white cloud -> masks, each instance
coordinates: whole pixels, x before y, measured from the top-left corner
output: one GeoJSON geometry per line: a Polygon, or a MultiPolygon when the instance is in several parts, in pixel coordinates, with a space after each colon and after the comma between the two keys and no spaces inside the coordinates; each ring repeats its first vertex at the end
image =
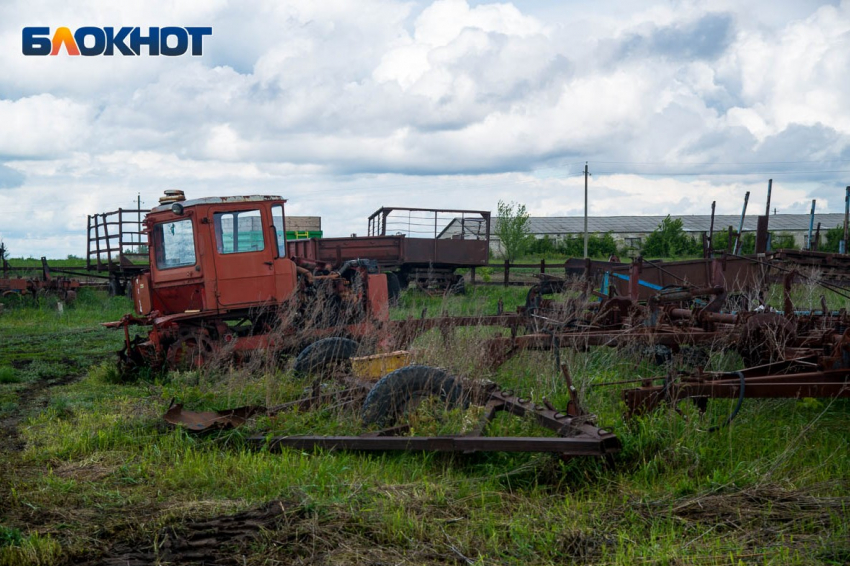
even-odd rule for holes
{"type": "Polygon", "coordinates": [[[0,123],[2,127],[0,138],[0,156],[13,156],[36,157],[51,155],[85,147],[89,140],[91,111],[86,104],[65,98],[57,98],[49,93],[13,100],[0,100],[0,123]]]}
{"type": "Polygon", "coordinates": [[[726,75],[735,74],[740,77],[742,99],[748,105],[738,111],[738,118],[751,127],[753,134],[761,139],[767,134],[779,133],[791,124],[813,125],[820,123],[831,127],[845,134],[850,133],[850,120],[846,94],[850,88],[850,78],[846,71],[850,66],[850,4],[845,2],[838,6],[822,6],[806,20],[791,22],[777,35],[761,30],[753,30],[743,33],[721,64],[726,75]]]}
{"type": "MultiPolygon", "coordinates": [[[[197,195],[284,193],[294,211],[325,216],[328,234],[362,231],[363,217],[382,204],[493,208],[498,199],[525,201],[534,215],[580,213],[581,180],[570,176],[589,159],[597,189],[592,213],[706,212],[712,199],[738,210],[743,191],[764,186],[759,176],[691,178],[680,174],[700,170],[747,173],[759,162],[766,178],[790,169],[850,169],[850,77],[850,3],[823,7],[807,1],[779,7],[762,0],[660,3],[619,0],[613,3],[474,3],[458,0],[279,1],[274,0],[123,3],[95,0],[67,4],[53,0],[15,1],[0,5],[0,111],[0,231],[23,250],[63,245],[63,253],[78,253],[85,214],[128,205],[139,191],[151,202],[166,188],[183,188],[197,195]],[[21,28],[28,25],[166,25],[213,25],[203,57],[25,57],[20,54],[21,28]],[[45,232],[33,233],[24,218],[41,218],[45,232]],[[527,172],[553,166],[553,176],[527,172]]],[[[840,207],[840,174],[813,173],[811,177],[792,175],[774,197],[777,207],[795,207],[815,194],[825,206],[840,207]]]]}

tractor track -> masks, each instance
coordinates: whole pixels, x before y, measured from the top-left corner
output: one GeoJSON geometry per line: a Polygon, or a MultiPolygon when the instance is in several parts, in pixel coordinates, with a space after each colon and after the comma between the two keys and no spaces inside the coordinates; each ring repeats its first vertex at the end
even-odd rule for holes
{"type": "Polygon", "coordinates": [[[0,419],[0,452],[14,453],[22,451],[26,446],[26,442],[21,436],[19,429],[20,423],[28,417],[34,408],[46,408],[49,403],[49,396],[43,393],[53,387],[68,385],[81,379],[85,375],[81,373],[68,375],[59,378],[51,377],[43,377],[31,382],[27,383],[25,388],[19,392],[16,407],[0,419]]]}
{"type": "Polygon", "coordinates": [[[7,364],[22,374],[29,374],[30,378],[19,383],[14,406],[0,411],[0,453],[23,451],[26,444],[19,432],[20,423],[30,416],[34,409],[47,407],[50,400],[49,390],[54,387],[67,385],[78,381],[84,377],[88,367],[107,357],[99,352],[79,352],[75,349],[82,346],[88,349],[93,348],[92,340],[103,332],[98,328],[76,328],[39,334],[4,332],[0,337],[0,365],[7,364]]]}
{"type": "Polygon", "coordinates": [[[250,546],[265,532],[275,531],[287,521],[303,517],[305,512],[303,506],[277,500],[234,514],[179,521],[160,529],[152,540],[143,541],[131,540],[118,541],[95,557],[81,556],[70,557],[70,563],[85,566],[140,566],[160,563],[181,564],[235,565],[244,563],[244,557],[250,546]]]}

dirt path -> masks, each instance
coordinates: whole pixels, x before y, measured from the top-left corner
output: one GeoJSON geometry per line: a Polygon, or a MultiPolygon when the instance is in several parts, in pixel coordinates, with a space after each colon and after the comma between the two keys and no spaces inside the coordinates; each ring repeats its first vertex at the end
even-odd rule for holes
{"type": "Polygon", "coordinates": [[[46,377],[27,383],[25,388],[18,393],[17,406],[0,419],[0,452],[21,452],[27,444],[22,438],[18,429],[21,422],[25,420],[36,407],[44,408],[48,406],[49,398],[45,393],[49,388],[70,384],[82,378],[83,374],[69,375],[60,378],[46,377]]]}

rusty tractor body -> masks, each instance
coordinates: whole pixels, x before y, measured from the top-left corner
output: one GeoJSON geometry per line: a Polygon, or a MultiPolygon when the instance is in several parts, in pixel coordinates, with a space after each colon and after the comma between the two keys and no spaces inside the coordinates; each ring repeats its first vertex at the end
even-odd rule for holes
{"type": "Polygon", "coordinates": [[[124,328],[126,345],[121,357],[126,364],[155,367],[199,367],[225,350],[228,355],[245,356],[257,350],[278,350],[299,345],[298,330],[309,327],[312,339],[328,335],[368,336],[389,317],[386,280],[368,260],[349,261],[333,272],[323,263],[286,257],[284,198],[273,196],[217,197],[187,200],[177,191],[148,213],[143,224],[149,242],[150,268],[133,279],[132,294],[135,313],[107,326],[124,328]],[[130,339],[130,325],[151,326],[148,336],[130,339]]]}

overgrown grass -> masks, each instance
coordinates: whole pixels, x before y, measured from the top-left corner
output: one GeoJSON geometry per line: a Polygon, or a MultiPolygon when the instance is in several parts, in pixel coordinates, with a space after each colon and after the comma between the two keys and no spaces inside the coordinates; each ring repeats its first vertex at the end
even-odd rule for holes
{"type": "Polygon", "coordinates": [[[403,293],[398,302],[397,307],[391,310],[391,318],[397,320],[408,318],[420,318],[424,312],[426,317],[447,316],[484,316],[497,314],[500,299],[505,312],[515,312],[518,306],[524,305],[528,289],[521,287],[506,287],[485,286],[473,287],[469,286],[465,295],[455,297],[438,294],[427,294],[413,290],[403,293]]]}
{"type": "MultiPolygon", "coordinates": [[[[247,563],[281,563],[550,564],[842,564],[850,558],[848,408],[846,400],[747,400],[733,425],[711,435],[704,431],[727,416],[733,403],[714,399],[704,416],[683,402],[679,413],[665,409],[630,421],[623,420],[622,386],[603,387],[606,382],[664,374],[664,369],[612,348],[594,348],[587,352],[561,351],[584,402],[624,444],[612,461],[580,457],[565,462],[546,454],[357,453],[290,450],[275,454],[246,441],[252,434],[359,434],[365,431],[355,407],[335,405],[252,419],[244,428],[198,436],[167,426],[160,417],[174,398],[193,410],[215,410],[252,404],[271,406],[302,397],[312,384],[282,368],[256,371],[233,367],[170,374],[151,382],[117,383],[107,356],[121,345],[120,333],[98,329],[97,322],[119,318],[130,302],[87,293],[61,315],[46,306],[4,314],[0,325],[0,395],[9,395],[5,416],[20,415],[18,431],[26,442],[24,451],[0,453],[0,564],[59,564],[110,551],[111,545],[151,549],[161,529],[192,518],[218,516],[277,499],[293,502],[303,513],[253,541],[247,563]],[[30,387],[77,372],[83,376],[78,381],[45,389],[26,408],[15,405],[15,396],[30,387]]],[[[551,352],[525,352],[492,373],[483,369],[476,349],[485,330],[457,328],[448,342],[435,330],[414,343],[418,362],[441,366],[467,378],[485,376],[523,396],[564,407],[569,396],[564,380],[555,370],[551,352]]],[[[524,289],[480,288],[464,297],[441,298],[406,291],[392,317],[450,314],[493,315],[500,298],[508,311],[524,303],[524,289]]],[[[425,402],[409,418],[417,434],[462,433],[480,415],[480,408],[445,410],[425,402]]],[[[487,433],[525,436],[545,434],[530,420],[501,415],[487,433]]],[[[711,363],[730,369],[741,362],[734,354],[717,352],[711,363]]]]}
{"type": "Polygon", "coordinates": [[[87,368],[98,360],[108,357],[119,348],[124,338],[118,332],[101,327],[99,323],[119,319],[133,307],[126,297],[107,297],[105,293],[86,288],[79,290],[77,301],[63,306],[62,310],[56,309],[56,300],[42,299],[36,303],[29,298],[16,307],[5,310],[0,317],[0,367],[9,365],[16,369],[18,380],[34,380],[54,377],[60,378],[87,368]]]}
{"type": "Polygon", "coordinates": [[[19,383],[22,379],[13,367],[9,366],[0,366],[0,384],[4,384],[19,383]]]}

